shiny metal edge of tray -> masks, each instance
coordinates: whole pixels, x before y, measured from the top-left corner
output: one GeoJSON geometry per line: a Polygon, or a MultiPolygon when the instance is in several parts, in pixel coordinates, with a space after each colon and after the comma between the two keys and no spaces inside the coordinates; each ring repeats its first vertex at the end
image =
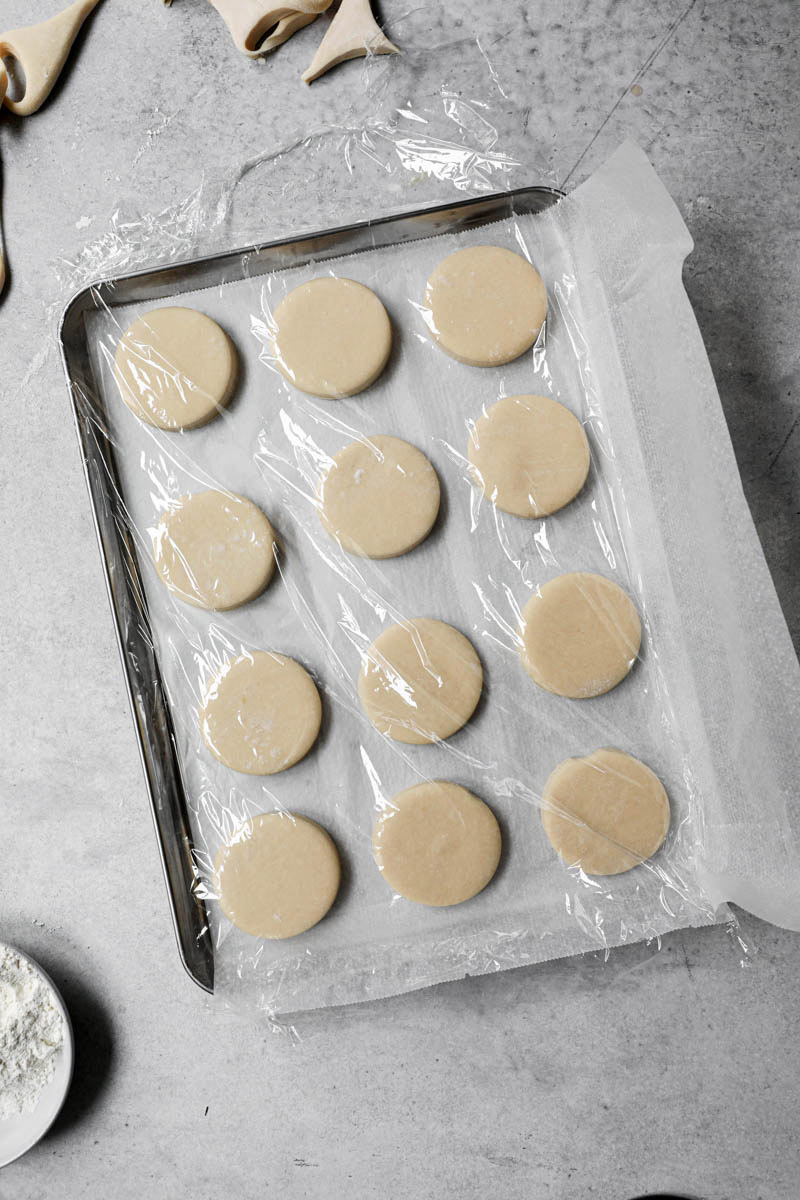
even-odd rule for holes
{"type": "Polygon", "coordinates": [[[200,987],[213,992],[214,958],[212,939],[193,851],[193,843],[173,727],[157,659],[144,589],[132,538],[127,523],[112,443],[108,438],[105,405],[90,364],[85,318],[88,312],[161,299],[327,259],[473,228],[517,215],[538,214],[561,199],[562,193],[546,187],[532,187],[418,210],[171,264],[94,282],[75,295],[64,310],[57,337],[69,390],[121,659],[147,787],[180,955],[188,974],[200,987]]]}

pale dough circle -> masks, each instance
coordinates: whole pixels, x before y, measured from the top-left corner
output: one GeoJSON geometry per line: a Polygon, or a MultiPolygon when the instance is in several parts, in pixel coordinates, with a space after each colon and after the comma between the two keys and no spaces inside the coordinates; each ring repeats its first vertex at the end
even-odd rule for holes
{"type": "Polygon", "coordinates": [[[540,687],[555,694],[574,699],[591,698],[608,692],[628,674],[635,662],[641,643],[641,624],[636,608],[627,593],[615,583],[601,576],[587,573],[572,573],[559,576],[545,584],[526,604],[522,613],[520,654],[527,672],[540,687]]]}
{"type": "Polygon", "coordinates": [[[228,404],[234,390],[238,373],[238,360],[234,346],[222,328],[204,313],[184,307],[166,307],[153,310],[136,319],[120,340],[115,354],[114,375],[125,403],[142,421],[169,431],[189,429],[205,424],[228,404]]]}
{"type": "Polygon", "coordinates": [[[468,639],[452,627],[436,619],[418,618],[391,627],[384,631],[367,650],[358,681],[359,698],[367,716],[375,727],[395,740],[409,744],[425,744],[450,737],[469,720],[480,698],[483,676],[480,660],[468,639]]]}
{"type": "Polygon", "coordinates": [[[208,491],[181,497],[160,520],[153,537],[153,557],[158,574],[167,588],[186,602],[201,608],[222,611],[247,603],[261,593],[271,578],[275,567],[274,532],[263,512],[252,502],[236,494],[217,491],[208,491]]]}
{"type": "Polygon", "coordinates": [[[255,775],[270,775],[285,770],[303,758],[316,740],[321,722],[321,700],[315,684],[303,667],[292,659],[277,653],[258,651],[240,657],[225,667],[211,685],[199,713],[202,735],[209,749],[223,764],[239,772],[255,775]]]}
{"type": "Polygon", "coordinates": [[[546,835],[561,858],[569,865],[576,865],[589,875],[615,875],[631,869],[655,854],[665,839],[670,824],[670,808],[665,789],[656,775],[641,761],[616,749],[600,749],[585,757],[567,759],[556,767],[545,784],[541,817],[546,835]]]}
{"type": "Polygon", "coordinates": [[[440,488],[437,474],[426,456],[407,442],[390,436],[378,435],[363,441],[353,442],[336,455],[319,488],[319,513],[323,526],[349,553],[376,559],[384,559],[404,554],[419,545],[427,536],[436,520],[440,499],[440,488]]]}
{"type": "Polygon", "coordinates": [[[215,859],[216,886],[222,910],[231,922],[244,932],[260,938],[279,939],[293,937],[313,927],[327,914],[337,896],[341,872],[338,852],[329,834],[318,824],[296,813],[274,812],[259,815],[247,821],[221,849],[215,859]]]}
{"type": "Polygon", "coordinates": [[[373,291],[351,279],[323,276],[294,288],[275,309],[272,342],[277,365],[288,380],[303,392],[325,398],[343,398],[360,392],[372,384],[382,372],[389,358],[392,340],[390,322],[385,308],[373,291]]]}
{"type": "Polygon", "coordinates": [[[374,825],[372,842],[375,861],[385,880],[396,893],[412,901],[430,906],[446,906],[458,904],[470,899],[486,887],[496,871],[500,858],[502,841],[499,825],[492,811],[484,802],[462,787],[445,781],[431,781],[409,788],[396,795],[374,825]]]}
{"type": "Polygon", "coordinates": [[[590,461],[589,446],[583,428],[577,418],[563,405],[549,398],[536,395],[516,395],[499,399],[476,422],[468,443],[468,454],[473,480],[495,506],[505,512],[525,518],[538,518],[552,514],[568,504],[581,490],[587,477],[590,461]]]}
{"type": "Polygon", "coordinates": [[[425,295],[426,319],[433,337],[444,351],[460,361],[472,366],[493,366],[511,362],[533,346],[544,322],[547,308],[546,289],[537,271],[523,256],[501,247],[482,245],[456,251],[439,263],[428,280],[425,295]]]}

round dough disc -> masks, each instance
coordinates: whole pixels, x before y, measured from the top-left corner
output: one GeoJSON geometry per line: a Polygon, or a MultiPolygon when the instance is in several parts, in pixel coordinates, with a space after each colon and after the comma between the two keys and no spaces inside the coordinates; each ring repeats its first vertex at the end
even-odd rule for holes
{"type": "Polygon", "coordinates": [[[222,611],[244,604],[259,595],[271,578],[275,564],[273,530],[268,520],[257,506],[242,496],[218,491],[207,491],[180,498],[163,517],[156,528],[153,545],[153,555],[156,568],[164,584],[184,601],[201,608],[222,611]]]}
{"type": "Polygon", "coordinates": [[[409,744],[424,744],[449,737],[463,726],[473,713],[481,694],[483,674],[480,660],[468,639],[449,625],[434,619],[418,618],[386,629],[368,649],[358,680],[359,697],[366,714],[375,727],[395,740],[409,744]]]}
{"type": "Polygon", "coordinates": [[[579,866],[588,875],[614,875],[628,870],[654,855],[665,839],[670,823],[669,801],[661,781],[647,766],[635,758],[616,749],[600,749],[585,757],[564,760],[550,775],[543,792],[542,822],[546,835],[557,852],[566,863],[579,866]]]}
{"type": "Polygon", "coordinates": [[[114,374],[124,401],[141,420],[164,430],[190,429],[205,424],[230,400],[237,380],[238,360],[233,344],[219,325],[203,313],[185,307],[166,307],[153,310],[135,320],[120,340],[115,355],[114,374]]]}
{"type": "Polygon", "coordinates": [[[336,898],[340,881],[340,861],[335,844],[323,828],[309,819],[294,813],[275,812],[259,815],[246,822],[222,848],[215,858],[216,884],[221,906],[228,919],[244,932],[260,938],[279,939],[292,937],[313,927],[326,915],[336,898]]]}
{"type": "Polygon", "coordinates": [[[255,775],[270,775],[285,770],[303,758],[316,740],[321,722],[321,701],[315,684],[305,669],[292,659],[279,654],[259,651],[241,657],[225,667],[211,686],[200,712],[201,731],[208,748],[225,765],[239,772],[255,775]]]}
{"type": "Polygon", "coordinates": [[[319,488],[320,518],[324,527],[350,553],[376,559],[385,559],[406,553],[421,543],[431,530],[439,510],[440,490],[437,474],[428,459],[412,445],[397,438],[382,435],[349,444],[334,459],[319,488]]]}
{"type": "Polygon", "coordinates": [[[608,692],[628,674],[635,662],[641,643],[641,625],[636,608],[627,593],[616,584],[601,576],[585,572],[560,575],[544,585],[524,606],[520,631],[522,661],[529,675],[539,686],[555,694],[574,699],[591,698],[608,692]]]}
{"type": "Polygon", "coordinates": [[[409,788],[396,795],[376,823],[373,832],[373,852],[377,866],[392,889],[407,899],[430,906],[454,905],[472,898],[488,884],[497,869],[501,851],[501,833],[495,816],[486,804],[464,788],[445,781],[431,781],[409,788]]]}
{"type": "Polygon", "coordinates": [[[452,357],[473,366],[493,366],[511,362],[533,346],[545,321],[547,307],[546,290],[539,274],[523,256],[502,247],[483,245],[456,251],[440,262],[428,280],[425,296],[429,327],[435,340],[452,357]]]}
{"type": "Polygon", "coordinates": [[[350,279],[325,276],[310,281],[292,290],[276,308],[274,314],[273,349],[278,367],[287,379],[303,392],[325,398],[342,398],[361,392],[376,380],[386,365],[391,349],[391,325],[385,308],[373,291],[363,285],[350,279]]]}
{"type": "Polygon", "coordinates": [[[525,518],[540,518],[556,512],[570,502],[581,490],[587,477],[590,461],[589,446],[582,426],[575,416],[561,404],[549,398],[536,395],[515,395],[498,400],[476,423],[468,443],[468,458],[473,467],[473,480],[501,511],[525,518]]]}

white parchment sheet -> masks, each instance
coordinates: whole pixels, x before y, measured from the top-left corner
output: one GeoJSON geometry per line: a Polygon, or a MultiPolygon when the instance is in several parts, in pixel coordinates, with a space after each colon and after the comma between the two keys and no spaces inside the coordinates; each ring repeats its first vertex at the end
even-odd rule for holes
{"type": "Polygon", "coordinates": [[[93,369],[108,412],[123,495],[137,543],[155,641],[170,701],[216,946],[216,990],[282,1012],[385,995],[448,979],[624,943],[724,917],[724,900],[735,899],[772,920],[798,926],[798,746],[791,722],[800,698],[800,672],[743,495],[718,397],[680,274],[692,242],[671,200],[640,151],[626,143],[592,179],[544,214],[240,281],[158,302],[198,307],[223,325],[240,352],[241,380],[229,409],[202,429],[171,435],[145,426],[122,404],[109,368],[120,333],[150,305],[111,309],[88,317],[93,369]],[[218,913],[210,867],[215,852],[247,816],[282,807],[322,822],[337,842],[345,868],[341,895],[328,917],[308,933],[284,942],[259,941],[237,931],[218,913]],[[377,812],[396,792],[426,778],[453,779],[487,800],[501,823],[505,847],[498,875],[480,896],[454,909],[429,909],[393,895],[373,863],[369,838],[377,812]],[[561,863],[541,830],[541,789],[559,760],[613,745],[647,762],[667,787],[673,815],[668,841],[654,860],[616,878],[591,879],[561,863]],[[635,597],[645,629],[640,661],[620,687],[593,701],[567,701],[536,688],[521,666],[515,637],[519,611],[537,587],[563,571],[594,571],[617,581],[635,597]],[[405,746],[380,736],[360,711],[355,686],[364,651],[383,629],[403,617],[444,619],[469,637],[483,661],[486,688],[476,713],[463,730],[439,746],[405,746]],[[150,531],[170,500],[212,486],[239,492],[262,506],[280,537],[279,571],[260,599],[223,615],[205,612],[176,601],[158,581],[150,557],[150,531]],[[528,255],[548,285],[547,333],[532,352],[506,367],[478,370],[453,361],[431,343],[420,311],[427,277],[446,253],[472,243],[502,245],[528,255]],[[205,685],[223,662],[246,650],[272,649],[295,657],[314,675],[324,700],[320,741],[300,764],[272,778],[242,776],[217,763],[200,737],[196,711],[205,685]],[[433,534],[413,553],[381,563],[347,556],[323,530],[313,502],[318,479],[332,455],[355,438],[378,434],[403,437],[428,454],[442,481],[442,509],[433,534]],[[499,513],[476,492],[465,468],[470,424],[500,396],[530,392],[553,396],[580,417],[592,447],[588,484],[573,504],[546,520],[523,520],[499,513]],[[394,346],[388,369],[373,387],[348,401],[314,400],[289,385],[270,360],[269,314],[292,286],[327,272],[358,280],[377,291],[392,319],[394,346]]]}

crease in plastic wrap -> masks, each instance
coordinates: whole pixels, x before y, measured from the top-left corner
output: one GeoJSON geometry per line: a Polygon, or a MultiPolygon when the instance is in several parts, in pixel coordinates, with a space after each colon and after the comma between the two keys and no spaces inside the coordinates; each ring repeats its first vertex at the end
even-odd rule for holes
{"type": "Polygon", "coordinates": [[[193,851],[214,945],[215,992],[279,1014],[381,997],[448,980],[659,937],[670,930],[724,920],[731,899],[778,923],[800,926],[798,899],[797,743],[790,722],[800,696],[800,673],[744,498],[713,379],[680,275],[692,241],[667,193],[640,151],[627,143],[593,177],[553,207],[472,229],[323,260],[257,277],[220,280],[218,286],[134,305],[105,306],[85,318],[93,374],[114,452],[127,528],[135,543],[154,643],[168,697],[195,845],[193,851]],[[325,919],[299,936],[276,941],[244,934],[219,912],[213,863],[220,849],[249,818],[273,811],[304,814],[331,833],[344,868],[339,896],[325,919]],[[372,827],[402,789],[441,778],[464,786],[488,804],[500,823],[504,845],[498,872],[486,888],[466,903],[443,908],[417,904],[394,893],[375,866],[372,827]],[[654,857],[619,875],[593,876],[561,860],[542,830],[543,788],[559,762],[613,746],[648,764],[667,790],[671,817],[667,839],[654,857]],[[546,582],[567,572],[594,572],[619,584],[633,599],[643,622],[642,648],[628,677],[609,693],[587,700],[566,699],[537,687],[521,665],[519,630],[522,608],[546,582]],[[407,745],[378,732],[361,709],[356,682],[371,643],[391,625],[420,616],[447,622],[469,638],[481,661],[485,683],[475,714],[455,736],[429,745],[407,745]],[[141,422],[121,400],[112,369],[119,338],[137,316],[168,303],[197,308],[221,324],[239,352],[240,376],[232,402],[202,428],[168,433],[141,422]],[[542,275],[548,294],[547,324],[532,350],[507,365],[479,370],[457,362],[436,346],[425,323],[425,283],[437,263],[457,248],[482,244],[499,245],[527,257],[542,275]],[[243,495],[261,507],[278,535],[277,571],[261,596],[240,608],[214,613],[186,604],[163,587],[152,562],[155,527],[180,497],[212,487],[243,495]],[[474,423],[499,397],[536,393],[559,401],[578,417],[588,437],[592,464],[583,491],[553,516],[526,520],[501,512],[476,487],[466,454],[474,423]],[[427,455],[441,482],[441,509],[432,533],[409,554],[381,561],[348,554],[323,528],[316,503],[320,479],[344,445],[381,435],[403,438],[427,455]],[[394,348],[387,368],[370,388],[348,399],[321,400],[297,390],[276,367],[272,339],[274,310],[291,288],[322,275],[341,275],[373,288],[391,316],[394,348]],[[321,735],[306,756],[288,770],[269,776],[241,775],[213,757],[202,739],[198,714],[211,682],[230,663],[259,649],[289,655],[311,674],[323,699],[321,735]]]}

